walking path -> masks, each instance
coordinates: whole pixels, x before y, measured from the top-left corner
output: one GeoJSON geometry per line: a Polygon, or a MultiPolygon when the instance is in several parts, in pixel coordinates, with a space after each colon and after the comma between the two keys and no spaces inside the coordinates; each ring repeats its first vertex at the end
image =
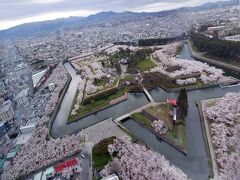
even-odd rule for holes
{"type": "Polygon", "coordinates": [[[205,113],[204,114],[204,109],[206,109],[206,102],[209,100],[204,100],[200,101],[200,102],[202,110],[203,119],[204,121],[205,127],[207,138],[209,148],[211,156],[212,166],[212,168],[214,176],[213,180],[218,180],[219,178],[219,174],[217,164],[215,153],[213,146],[211,135],[209,124],[205,113]]]}
{"type": "Polygon", "coordinates": [[[144,92],[149,100],[152,102],[154,102],[153,98],[152,97],[145,87],[143,87],[144,92]]]}

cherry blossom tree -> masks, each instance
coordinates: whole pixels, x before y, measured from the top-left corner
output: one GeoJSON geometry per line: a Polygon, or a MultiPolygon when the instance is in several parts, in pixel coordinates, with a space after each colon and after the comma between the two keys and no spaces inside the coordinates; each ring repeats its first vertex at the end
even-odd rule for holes
{"type": "Polygon", "coordinates": [[[127,138],[116,138],[113,144],[108,146],[109,152],[112,155],[115,151],[117,154],[117,158],[114,158],[112,162],[105,166],[105,168],[100,172],[102,176],[106,176],[114,173],[118,175],[123,179],[130,180],[158,179],[165,180],[180,180],[187,179],[187,176],[179,169],[170,164],[163,156],[159,154],[148,149],[144,146],[130,142],[127,138]]]}
{"type": "Polygon", "coordinates": [[[212,137],[212,141],[214,145],[215,149],[216,159],[219,167],[220,175],[222,179],[231,180],[239,179],[240,175],[240,93],[227,93],[224,97],[220,99],[211,107],[205,109],[205,112],[211,124],[210,123],[212,137]]]}
{"type": "Polygon", "coordinates": [[[168,129],[162,120],[155,120],[152,124],[153,127],[156,132],[160,134],[165,134],[166,133],[168,129]]]}

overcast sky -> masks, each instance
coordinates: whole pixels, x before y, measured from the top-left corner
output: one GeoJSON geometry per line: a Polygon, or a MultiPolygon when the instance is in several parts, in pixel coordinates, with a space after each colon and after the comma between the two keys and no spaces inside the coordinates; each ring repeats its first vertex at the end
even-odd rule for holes
{"type": "Polygon", "coordinates": [[[0,0],[0,29],[5,29],[17,25],[29,22],[48,20],[65,17],[74,16],[86,16],[97,13],[103,11],[115,11],[119,12],[124,11],[129,11],[142,12],[140,11],[151,12],[173,9],[181,7],[189,6],[193,6],[200,5],[207,2],[215,2],[219,0],[0,0]]]}

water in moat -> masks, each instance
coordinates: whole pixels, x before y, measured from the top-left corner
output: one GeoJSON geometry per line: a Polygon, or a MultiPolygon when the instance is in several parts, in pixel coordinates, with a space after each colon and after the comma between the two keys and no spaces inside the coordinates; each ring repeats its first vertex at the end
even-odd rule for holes
{"type": "MultiPolygon", "coordinates": [[[[186,118],[186,133],[187,157],[166,143],[157,139],[154,134],[140,126],[134,121],[130,119],[122,124],[133,133],[136,137],[144,142],[155,151],[163,155],[172,163],[184,171],[190,179],[203,180],[208,179],[209,171],[207,155],[200,122],[199,112],[194,102],[198,99],[205,99],[224,96],[228,92],[240,92],[240,86],[221,89],[223,88],[211,88],[188,91],[189,110],[188,115],[186,118]]],[[[75,93],[78,81],[78,78],[73,68],[68,63],[64,65],[69,72],[73,79],[65,96],[58,114],[52,126],[52,133],[53,137],[62,137],[88,127],[105,119],[111,117],[114,119],[148,103],[146,96],[142,93],[128,93],[128,100],[91,115],[81,119],[79,121],[66,125],[68,113],[70,112],[71,102],[75,93]]],[[[178,94],[172,92],[168,93],[160,88],[156,88],[149,91],[155,101],[166,101],[167,98],[176,98],[178,94]]],[[[190,55],[189,49],[187,44],[184,44],[184,48],[179,58],[194,60],[190,55]]],[[[226,75],[231,75],[239,79],[240,75],[228,70],[226,75]]]]}

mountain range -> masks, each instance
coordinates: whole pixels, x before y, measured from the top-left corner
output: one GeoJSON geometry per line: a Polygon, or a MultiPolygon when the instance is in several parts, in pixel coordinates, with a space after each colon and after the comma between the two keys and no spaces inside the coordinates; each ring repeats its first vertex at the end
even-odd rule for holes
{"type": "Polygon", "coordinates": [[[88,16],[89,17],[74,17],[64,18],[53,20],[38,22],[29,23],[20,25],[10,28],[6,30],[0,30],[0,39],[22,37],[26,36],[39,35],[45,33],[53,32],[61,29],[75,27],[83,27],[88,25],[92,25],[105,23],[131,21],[138,20],[147,16],[151,17],[158,16],[166,16],[172,14],[183,12],[194,12],[198,11],[211,9],[215,8],[231,6],[234,5],[239,4],[239,0],[232,0],[230,1],[222,1],[211,3],[207,3],[200,6],[194,7],[188,7],[171,10],[151,13],[143,12],[138,13],[136,12],[123,12],[119,13],[110,11],[108,12],[103,12],[88,16]]]}

